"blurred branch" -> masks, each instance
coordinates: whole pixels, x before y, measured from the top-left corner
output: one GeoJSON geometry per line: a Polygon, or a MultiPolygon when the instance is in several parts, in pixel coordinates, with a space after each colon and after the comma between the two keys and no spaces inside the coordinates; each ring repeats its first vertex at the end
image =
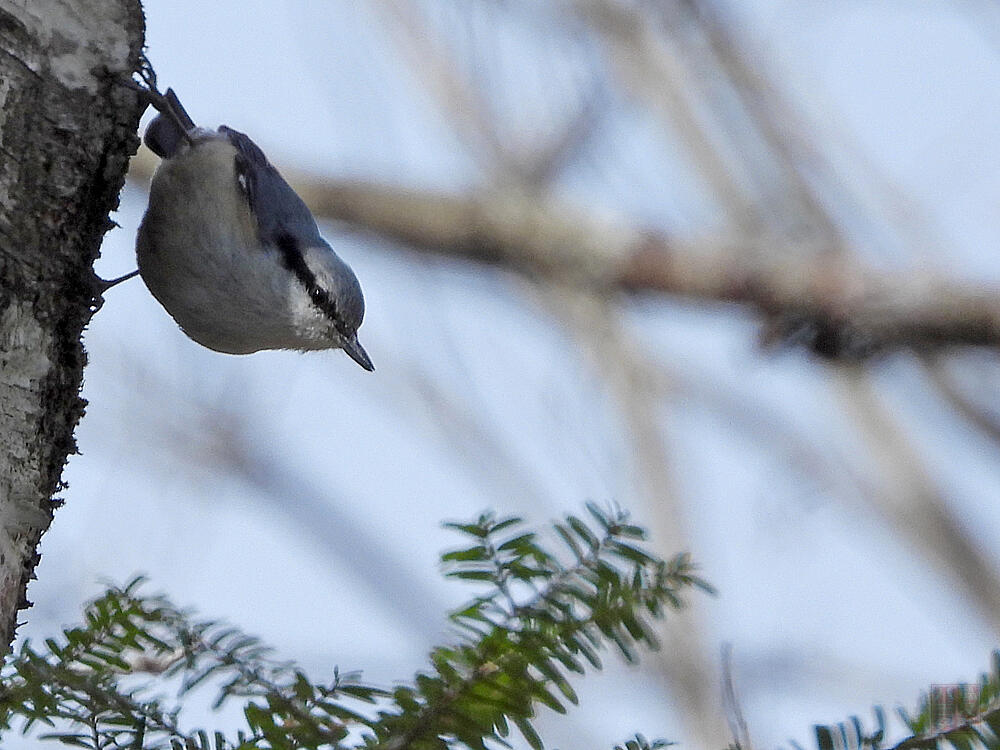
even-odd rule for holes
{"type": "Polygon", "coordinates": [[[802,425],[768,404],[766,400],[736,392],[721,379],[707,371],[683,372],[676,367],[670,370],[661,362],[652,373],[660,400],[672,398],[677,402],[695,405],[725,421],[726,430],[742,434],[743,438],[753,444],[773,450],[781,463],[797,474],[802,483],[816,488],[818,492],[842,495],[861,492],[868,486],[866,476],[842,452],[835,450],[825,433],[818,433],[809,425],[802,425]]]}
{"type": "MultiPolygon", "coordinates": [[[[548,302],[560,312],[567,326],[586,349],[602,380],[611,388],[623,425],[622,438],[630,461],[621,467],[621,474],[630,478],[629,496],[639,496],[652,521],[651,528],[659,549],[692,549],[691,541],[686,532],[688,524],[682,502],[673,479],[671,462],[657,405],[662,402],[655,378],[658,370],[629,333],[618,311],[603,297],[553,285],[546,289],[548,302]]],[[[704,635],[706,631],[703,612],[693,606],[673,620],[662,624],[669,647],[656,655],[687,730],[701,747],[722,747],[729,739],[720,715],[715,679],[717,670],[709,657],[704,635]]]]}
{"type": "Polygon", "coordinates": [[[946,368],[946,363],[937,357],[927,357],[922,360],[926,372],[942,397],[946,400],[949,406],[959,415],[973,425],[982,433],[996,444],[1000,444],[1000,420],[997,416],[973,401],[963,391],[948,372],[946,368]]]}
{"type": "Polygon", "coordinates": [[[861,432],[867,453],[880,476],[877,485],[864,495],[891,527],[969,599],[995,634],[1000,632],[1000,575],[991,562],[964,530],[909,437],[878,395],[868,374],[858,366],[837,368],[834,384],[838,386],[844,411],[861,432]]]}
{"type": "Polygon", "coordinates": [[[486,401],[473,392],[460,393],[433,373],[423,363],[413,360],[407,362],[405,369],[395,369],[397,390],[411,409],[413,416],[432,424],[454,454],[462,457],[462,469],[470,471],[474,483],[484,495],[488,493],[486,481],[494,487],[495,496],[506,504],[549,511],[549,498],[537,469],[517,452],[518,445],[506,439],[499,424],[476,406],[486,401]]]}
{"type": "Polygon", "coordinates": [[[622,3],[599,0],[572,0],[576,13],[587,22],[604,42],[610,66],[621,82],[624,89],[646,103],[669,128],[678,130],[704,178],[726,210],[728,217],[740,226],[756,226],[759,221],[756,207],[748,192],[748,186],[737,178],[743,161],[729,143],[719,137],[718,129],[711,121],[700,98],[692,89],[693,76],[681,59],[682,55],[661,36],[652,31],[653,25],[637,10],[622,3]]]}
{"type": "MultiPolygon", "coordinates": [[[[812,131],[783,95],[770,76],[765,55],[749,47],[747,33],[741,25],[731,19],[725,3],[718,0],[679,0],[675,3],[661,4],[660,11],[667,14],[665,28],[678,27],[681,14],[688,16],[704,36],[711,50],[714,63],[710,68],[724,74],[742,106],[745,117],[736,117],[731,103],[719,100],[718,92],[713,96],[705,75],[701,76],[705,99],[716,100],[715,106],[720,115],[720,122],[738,137],[751,128],[766,144],[770,157],[765,164],[749,164],[750,171],[757,176],[766,175],[768,167],[780,169],[787,186],[779,195],[787,204],[783,223],[808,221],[810,230],[817,232],[832,244],[822,249],[829,251],[840,250],[834,245],[839,233],[813,182],[823,178],[828,189],[838,190],[840,203],[846,203],[845,194],[823,153],[812,142],[812,131]]],[[[773,211],[773,199],[768,208],[773,211]]]]}
{"type": "Polygon", "coordinates": [[[538,132],[536,141],[522,155],[501,133],[502,121],[494,115],[487,99],[491,92],[473,83],[443,43],[434,41],[432,30],[416,4],[407,0],[374,0],[393,36],[410,61],[409,72],[418,79],[463,142],[471,149],[473,155],[485,159],[488,175],[501,182],[526,186],[537,186],[547,183],[555,174],[591,136],[605,100],[599,81],[592,80],[582,95],[578,106],[552,133],[538,132]]]}
{"type": "Polygon", "coordinates": [[[578,109],[570,115],[561,129],[539,144],[519,168],[521,184],[530,189],[543,187],[553,180],[560,169],[573,159],[590,140],[601,118],[601,114],[608,101],[600,82],[594,80],[583,95],[578,109]]]}
{"type": "MultiPolygon", "coordinates": [[[[536,194],[509,190],[459,196],[351,180],[323,181],[291,176],[297,190],[319,216],[342,221],[429,252],[505,266],[530,276],[561,280],[606,291],[657,292],[714,302],[734,302],[748,306],[771,322],[771,339],[806,347],[825,358],[859,359],[892,349],[907,348],[923,351],[954,345],[1000,346],[1000,290],[915,271],[875,271],[848,257],[826,257],[822,253],[774,252],[774,242],[763,240],[696,242],[676,240],[661,232],[634,225],[620,215],[583,209],[536,194]]],[[[151,172],[152,158],[133,159],[132,178],[151,172]]]]}
{"type": "Polygon", "coordinates": [[[504,170],[509,167],[507,154],[502,144],[489,108],[478,91],[468,83],[442,46],[434,42],[430,29],[416,6],[406,0],[375,0],[374,6],[379,10],[400,49],[411,60],[408,69],[415,78],[420,81],[439,109],[452,125],[459,137],[469,148],[473,157],[486,157],[488,167],[504,170]]]}
{"type": "Polygon", "coordinates": [[[717,302],[735,302],[748,305],[775,323],[781,341],[796,335],[798,342],[827,357],[858,358],[904,346],[920,350],[960,344],[1000,347],[1000,291],[917,272],[877,272],[845,257],[819,257],[811,253],[775,252],[767,241],[696,243],[676,241],[662,233],[632,225],[619,216],[589,212],[538,196],[510,191],[460,197],[357,182],[297,183],[301,193],[320,215],[344,221],[428,251],[507,266],[531,276],[561,279],[607,290],[663,292],[717,302]]]}
{"type": "Polygon", "coordinates": [[[721,654],[723,675],[723,703],[735,746],[741,750],[754,750],[749,731],[735,686],[733,674],[733,651],[731,643],[724,643],[721,654]]]}
{"type": "Polygon", "coordinates": [[[131,393],[135,399],[141,393],[158,393],[164,397],[156,402],[143,402],[146,408],[129,408],[128,412],[148,420],[147,434],[157,436],[155,447],[161,458],[176,456],[178,466],[203,468],[216,484],[220,477],[240,482],[253,491],[244,496],[246,502],[254,502],[287,523],[303,548],[310,543],[335,564],[350,572],[353,582],[368,589],[371,601],[385,608],[395,623],[404,625],[415,638],[425,639],[441,632],[442,624],[438,613],[444,605],[439,593],[416,575],[411,561],[393,545],[387,543],[384,535],[352,511],[358,500],[339,497],[337,491],[314,475],[298,471],[284,455],[256,439],[257,432],[252,410],[233,394],[246,392],[241,383],[229,383],[224,398],[203,387],[202,379],[191,372],[180,381],[169,379],[143,360],[130,359],[124,370],[144,385],[131,393]]]}

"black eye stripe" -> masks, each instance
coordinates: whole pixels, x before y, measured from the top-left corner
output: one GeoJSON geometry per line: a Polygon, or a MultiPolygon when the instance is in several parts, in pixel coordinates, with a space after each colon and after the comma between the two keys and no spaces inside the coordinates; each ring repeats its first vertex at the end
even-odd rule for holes
{"type": "Polygon", "coordinates": [[[295,238],[287,233],[277,235],[276,244],[281,254],[283,263],[295,276],[302,285],[313,303],[328,319],[332,321],[340,334],[347,337],[348,335],[338,314],[336,304],[327,291],[318,285],[315,275],[308,266],[295,238]]]}

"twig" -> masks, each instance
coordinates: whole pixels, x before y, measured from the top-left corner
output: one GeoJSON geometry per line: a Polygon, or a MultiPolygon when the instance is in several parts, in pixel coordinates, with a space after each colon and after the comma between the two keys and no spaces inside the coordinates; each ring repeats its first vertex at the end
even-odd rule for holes
{"type": "Polygon", "coordinates": [[[488,107],[478,92],[463,75],[440,44],[434,42],[428,25],[421,16],[420,10],[409,0],[375,0],[375,5],[387,23],[401,50],[411,61],[411,71],[454,127],[457,134],[466,144],[474,157],[486,157],[486,167],[503,170],[507,165],[509,157],[501,141],[488,107]]]}
{"type": "Polygon", "coordinates": [[[981,406],[977,404],[964,393],[946,370],[945,363],[938,357],[926,357],[921,360],[933,384],[955,412],[963,417],[996,444],[1000,445],[1000,420],[981,406]]]}
{"type": "Polygon", "coordinates": [[[729,642],[722,645],[723,701],[723,705],[736,746],[740,750],[754,750],[746,721],[744,717],[734,684],[732,658],[733,649],[729,642]]]}
{"type": "Polygon", "coordinates": [[[899,536],[934,568],[949,578],[956,589],[964,593],[981,616],[983,623],[1000,634],[1000,574],[993,563],[964,529],[907,434],[880,398],[867,374],[859,367],[839,367],[835,380],[844,410],[861,432],[878,478],[872,491],[865,493],[865,498],[899,536]]]}
{"type": "Polygon", "coordinates": [[[719,138],[718,129],[709,119],[702,102],[692,89],[693,77],[682,60],[683,52],[652,31],[648,18],[629,4],[602,0],[573,0],[570,4],[576,13],[592,27],[604,44],[612,71],[616,74],[624,89],[645,102],[654,114],[671,130],[677,129],[705,180],[725,209],[728,217],[738,227],[759,227],[760,217],[755,203],[749,192],[748,176],[742,168],[741,159],[731,143],[719,138]]]}

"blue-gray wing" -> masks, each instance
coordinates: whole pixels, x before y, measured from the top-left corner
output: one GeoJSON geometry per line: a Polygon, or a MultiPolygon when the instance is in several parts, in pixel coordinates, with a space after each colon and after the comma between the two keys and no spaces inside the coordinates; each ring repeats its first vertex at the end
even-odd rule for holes
{"type": "Polygon", "coordinates": [[[237,151],[236,164],[237,179],[248,200],[251,210],[256,218],[262,244],[272,246],[284,244],[292,237],[300,247],[317,245],[323,242],[314,218],[304,202],[268,161],[261,149],[245,134],[222,125],[218,132],[228,139],[237,151]]]}
{"type": "Polygon", "coordinates": [[[261,244],[278,251],[283,264],[299,281],[315,306],[334,323],[346,340],[354,337],[364,315],[363,296],[355,275],[320,236],[315,220],[307,206],[269,162],[259,147],[248,136],[223,125],[218,132],[229,140],[236,149],[236,172],[239,183],[257,220],[261,244]],[[306,260],[306,253],[317,248],[326,248],[321,265],[329,273],[322,284],[314,271],[306,260]]]}

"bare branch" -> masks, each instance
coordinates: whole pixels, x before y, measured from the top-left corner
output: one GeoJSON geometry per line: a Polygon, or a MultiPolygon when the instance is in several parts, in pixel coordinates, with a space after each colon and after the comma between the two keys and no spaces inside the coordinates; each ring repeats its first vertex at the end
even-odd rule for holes
{"type": "MultiPolygon", "coordinates": [[[[767,145],[771,158],[766,163],[767,167],[780,169],[786,185],[781,197],[787,204],[783,222],[809,220],[811,230],[832,244],[824,250],[842,249],[832,245],[839,237],[840,233],[811,180],[824,179],[827,188],[836,191],[836,198],[846,203],[846,193],[827,162],[826,155],[815,147],[800,114],[786,99],[770,77],[765,58],[758,50],[750,50],[746,33],[738,34],[739,24],[728,18],[722,3],[712,0],[681,0],[675,4],[667,4],[661,10],[671,10],[674,15],[667,17],[667,25],[677,25],[679,14],[689,15],[710,45],[715,69],[727,78],[748,117],[744,120],[733,117],[731,103],[722,100],[707,86],[703,86],[705,99],[715,101],[716,109],[724,115],[720,120],[731,129],[753,129],[767,145]]],[[[751,171],[759,177],[764,170],[751,164],[751,171]]]]}
{"type": "MultiPolygon", "coordinates": [[[[663,428],[656,405],[661,397],[656,386],[658,369],[630,334],[620,314],[608,300],[570,288],[550,288],[546,288],[548,302],[562,314],[567,325],[586,349],[602,380],[608,384],[626,429],[623,436],[630,462],[620,472],[629,479],[629,494],[641,498],[652,521],[651,532],[660,550],[691,549],[691,541],[686,532],[688,523],[675,480],[663,428]]],[[[710,747],[722,746],[728,740],[720,714],[715,684],[716,672],[706,646],[705,613],[695,602],[688,608],[659,625],[669,646],[658,653],[658,661],[689,732],[699,746],[710,747]]]]}
{"type": "Polygon", "coordinates": [[[381,14],[403,53],[411,60],[410,68],[441,111],[452,124],[458,137],[468,146],[473,157],[485,158],[487,168],[503,170],[508,168],[509,157],[499,135],[486,103],[480,94],[462,74],[442,45],[432,39],[431,30],[416,6],[408,0],[375,0],[374,4],[381,14]]]}
{"type": "Polygon", "coordinates": [[[589,141],[601,117],[601,111],[606,105],[606,95],[599,81],[595,80],[590,83],[588,90],[582,95],[582,100],[578,107],[568,118],[562,128],[539,145],[523,161],[523,165],[518,168],[521,183],[530,189],[538,189],[550,183],[558,173],[589,141]]]}
{"type": "Polygon", "coordinates": [[[701,100],[701,94],[693,90],[693,76],[682,59],[683,51],[653,31],[653,24],[638,10],[627,4],[602,0],[571,0],[570,4],[578,15],[590,24],[604,44],[610,66],[625,90],[648,105],[653,113],[672,130],[677,129],[710,188],[726,210],[728,217],[740,226],[757,227],[761,220],[750,192],[750,175],[743,170],[743,162],[732,144],[724,138],[701,100]]]}
{"type": "Polygon", "coordinates": [[[946,369],[946,363],[938,357],[928,357],[922,360],[927,373],[930,377],[931,381],[948,404],[956,413],[974,426],[995,444],[1000,446],[1000,419],[968,396],[946,369]]]}
{"type": "Polygon", "coordinates": [[[581,209],[533,195],[508,192],[459,197],[355,182],[299,184],[300,191],[320,215],[344,221],[428,251],[507,266],[531,276],[557,278],[607,290],[668,293],[714,302],[735,302],[749,306],[772,322],[772,339],[804,345],[823,357],[858,359],[896,348],[930,350],[951,345],[1000,346],[1000,290],[915,271],[878,272],[842,255],[798,251],[794,246],[778,253],[768,240],[687,243],[630,223],[624,217],[581,209]]]}
{"type": "Polygon", "coordinates": [[[732,659],[733,650],[731,644],[725,643],[722,648],[723,694],[723,703],[736,748],[740,750],[753,750],[753,745],[735,686],[732,659]]]}
{"type": "MultiPolygon", "coordinates": [[[[769,322],[768,340],[803,346],[824,358],[859,359],[903,347],[926,352],[948,346],[969,345],[1000,348],[1000,290],[918,271],[877,271],[843,255],[805,251],[791,244],[776,252],[774,240],[683,241],[629,222],[624,216],[574,206],[534,193],[500,190],[460,196],[351,180],[318,180],[291,174],[293,185],[318,216],[343,221],[427,252],[504,266],[533,277],[550,278],[608,292],[658,292],[718,303],[740,303],[760,314],[769,322]]],[[[148,154],[131,162],[133,179],[151,173],[153,159],[148,154]]]]}
{"type": "Polygon", "coordinates": [[[840,367],[835,380],[844,410],[857,426],[866,442],[867,454],[873,462],[878,475],[875,486],[865,496],[872,506],[907,543],[914,550],[949,580],[956,589],[965,594],[981,615],[982,621],[998,633],[1000,620],[1000,572],[966,532],[907,434],[876,392],[869,376],[859,367],[840,367]]]}

